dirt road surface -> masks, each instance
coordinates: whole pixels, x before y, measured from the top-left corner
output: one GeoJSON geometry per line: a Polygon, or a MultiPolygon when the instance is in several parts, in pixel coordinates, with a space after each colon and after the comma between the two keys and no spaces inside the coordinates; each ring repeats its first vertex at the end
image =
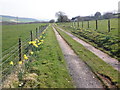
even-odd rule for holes
{"type": "Polygon", "coordinates": [[[73,80],[73,84],[74,83],[76,88],[103,88],[102,84],[101,83],[91,71],[83,61],[81,60],[80,59],[74,52],[70,47],[59,34],[53,26],[53,29],[54,31],[60,46],[64,55],[67,65],[68,69],[73,80]]]}

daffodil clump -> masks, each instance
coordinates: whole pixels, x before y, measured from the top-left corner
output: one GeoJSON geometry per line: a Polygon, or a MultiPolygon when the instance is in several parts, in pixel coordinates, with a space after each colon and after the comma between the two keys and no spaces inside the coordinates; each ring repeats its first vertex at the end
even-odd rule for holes
{"type": "Polygon", "coordinates": [[[42,32],[42,35],[40,36],[40,40],[36,39],[33,41],[28,42],[29,44],[34,46],[34,47],[38,48],[38,45],[39,47],[42,43],[43,45],[44,40],[43,40],[45,37],[45,32],[42,32]]]}
{"type": "MultiPolygon", "coordinates": [[[[24,74],[24,64],[27,71],[28,70],[31,64],[30,61],[33,59],[30,57],[34,55],[34,51],[36,51],[36,49],[39,50],[37,48],[43,44],[44,42],[44,40],[43,40],[45,37],[45,32],[42,32],[42,36],[41,34],[40,39],[36,39],[33,41],[29,41],[28,44],[34,46],[30,48],[32,49],[27,51],[29,51],[28,55],[24,54],[23,55],[23,60],[17,62],[20,67],[20,69],[18,75],[19,81],[21,81],[24,74]]],[[[13,62],[15,61],[11,61],[8,63],[12,66],[16,64],[16,63],[13,62]]]]}
{"type": "MultiPolygon", "coordinates": [[[[29,41],[28,43],[29,45],[33,45],[34,47],[38,48],[38,46],[42,45],[44,42],[43,38],[44,40],[45,37],[45,31],[41,33],[43,34],[40,36],[40,40],[38,39],[33,40],[35,41],[29,41]]],[[[25,54],[23,55],[24,60],[23,60],[19,61],[18,64],[21,64],[19,65],[23,64],[23,61],[26,60],[28,60],[29,59],[27,55],[25,54]]],[[[11,60],[9,64],[11,65],[14,65],[14,62],[12,61],[11,60]]],[[[35,53],[32,51],[30,51],[30,55],[33,55],[35,53]]]]}
{"type": "MultiPolygon", "coordinates": [[[[22,60],[18,62],[19,65],[23,64],[23,61],[22,60]]],[[[12,61],[10,61],[10,65],[14,66],[12,65],[16,64],[12,61]]]]}
{"type": "Polygon", "coordinates": [[[34,41],[27,42],[30,44],[36,47],[38,47],[37,42],[36,40],[34,41]]]}

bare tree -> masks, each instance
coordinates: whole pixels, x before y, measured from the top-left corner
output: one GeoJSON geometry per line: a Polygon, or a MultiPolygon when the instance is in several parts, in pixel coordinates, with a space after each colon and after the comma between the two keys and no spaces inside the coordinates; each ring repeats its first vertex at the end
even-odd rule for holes
{"type": "Polygon", "coordinates": [[[97,19],[100,19],[101,17],[101,13],[100,12],[96,12],[94,16],[96,20],[97,19]]]}
{"type": "Polygon", "coordinates": [[[48,22],[50,23],[54,23],[55,21],[56,20],[52,19],[48,22]]]}
{"type": "Polygon", "coordinates": [[[60,22],[68,22],[69,20],[67,16],[66,14],[65,16],[65,13],[61,11],[58,12],[54,15],[58,18],[57,21],[60,22]]]}

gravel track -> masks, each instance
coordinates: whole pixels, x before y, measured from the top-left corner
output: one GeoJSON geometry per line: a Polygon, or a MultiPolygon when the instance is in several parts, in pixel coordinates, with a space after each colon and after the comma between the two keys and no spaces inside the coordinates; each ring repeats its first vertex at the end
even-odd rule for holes
{"type": "Polygon", "coordinates": [[[53,26],[53,29],[55,33],[57,39],[64,55],[67,65],[67,67],[71,76],[73,80],[73,84],[74,83],[76,88],[103,88],[102,84],[101,83],[92,72],[84,62],[77,56],[71,48],[64,40],[59,34],[53,26]]]}

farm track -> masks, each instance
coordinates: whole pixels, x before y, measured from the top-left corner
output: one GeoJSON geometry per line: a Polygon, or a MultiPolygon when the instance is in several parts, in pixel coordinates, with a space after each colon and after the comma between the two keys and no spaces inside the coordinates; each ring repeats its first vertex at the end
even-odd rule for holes
{"type": "Polygon", "coordinates": [[[120,61],[119,63],[117,59],[116,61],[116,59],[111,57],[107,54],[103,52],[89,44],[75,36],[68,32],[67,32],[61,28],[60,27],[56,27],[59,29],[64,32],[71,37],[76,41],[81,44],[87,49],[93,53],[104,61],[110,65],[115,69],[120,72],[120,61]]]}
{"type": "Polygon", "coordinates": [[[85,63],[77,56],[71,48],[59,34],[53,26],[53,29],[55,33],[57,39],[59,43],[65,58],[67,65],[69,71],[71,76],[72,76],[73,82],[75,84],[76,88],[103,88],[102,84],[96,77],[85,63]]]}

